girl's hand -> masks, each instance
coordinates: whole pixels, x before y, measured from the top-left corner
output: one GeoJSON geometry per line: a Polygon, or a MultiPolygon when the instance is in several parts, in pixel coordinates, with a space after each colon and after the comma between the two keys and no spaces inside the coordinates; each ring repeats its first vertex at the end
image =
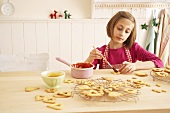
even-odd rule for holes
{"type": "Polygon", "coordinates": [[[93,60],[96,59],[102,59],[102,56],[101,51],[100,51],[97,49],[93,49],[90,53],[89,58],[90,56],[93,60]]]}
{"type": "Polygon", "coordinates": [[[100,51],[97,49],[93,49],[90,53],[89,57],[86,59],[86,62],[93,62],[95,58],[96,59],[102,59],[102,56],[101,51],[100,51]]]}
{"type": "Polygon", "coordinates": [[[123,66],[119,69],[119,72],[122,74],[129,74],[136,70],[136,64],[135,63],[131,63],[126,61],[122,63],[125,65],[123,66]]]}

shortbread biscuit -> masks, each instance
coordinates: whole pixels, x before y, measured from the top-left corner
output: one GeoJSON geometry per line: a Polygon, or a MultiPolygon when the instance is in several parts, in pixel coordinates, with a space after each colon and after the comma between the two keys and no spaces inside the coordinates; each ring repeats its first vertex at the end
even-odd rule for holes
{"type": "Polygon", "coordinates": [[[122,82],[124,81],[120,82],[117,84],[120,86],[126,87],[128,85],[127,82],[122,82]]]}
{"type": "Polygon", "coordinates": [[[168,73],[166,72],[155,72],[155,75],[160,77],[164,77],[168,76],[168,73]]]}
{"type": "Polygon", "coordinates": [[[84,90],[79,93],[83,94],[84,96],[93,97],[99,97],[104,95],[104,91],[102,90],[97,90],[99,91],[93,90],[84,90]]]}
{"type": "Polygon", "coordinates": [[[127,78],[127,82],[132,82],[132,80],[128,79],[127,78]]]}
{"type": "Polygon", "coordinates": [[[69,83],[67,84],[74,83],[74,79],[68,79],[66,80],[65,78],[64,83],[69,83]]]}
{"type": "Polygon", "coordinates": [[[108,95],[110,97],[114,97],[112,98],[123,96],[123,94],[118,92],[109,92],[108,95]]]}
{"type": "Polygon", "coordinates": [[[90,86],[86,85],[79,85],[78,88],[80,90],[87,90],[92,89],[90,86]]]}
{"type": "Polygon", "coordinates": [[[146,83],[142,80],[138,80],[137,79],[133,80],[134,85],[135,84],[139,84],[142,85],[146,83]]]}
{"type": "Polygon", "coordinates": [[[54,93],[58,90],[55,88],[49,88],[45,90],[47,93],[54,93]]]}
{"type": "Polygon", "coordinates": [[[95,86],[95,82],[93,81],[88,81],[88,86],[95,86]]]}
{"type": "Polygon", "coordinates": [[[141,88],[144,87],[140,84],[133,84],[132,86],[135,88],[141,88]]]}
{"type": "Polygon", "coordinates": [[[40,89],[39,87],[29,86],[27,87],[25,87],[25,91],[28,92],[29,92],[40,89]]]}
{"type": "Polygon", "coordinates": [[[109,83],[108,88],[112,88],[117,91],[119,90],[120,86],[121,85],[115,84],[110,84],[109,83]]]}
{"type": "Polygon", "coordinates": [[[127,88],[125,88],[124,91],[130,94],[133,94],[137,92],[137,89],[127,88]]]}
{"type": "Polygon", "coordinates": [[[112,77],[102,77],[102,79],[103,79],[110,82],[114,80],[114,78],[112,77]]]}
{"type": "Polygon", "coordinates": [[[76,82],[75,80],[76,84],[83,85],[87,85],[88,84],[87,80],[76,80],[76,82]]]}
{"type": "Polygon", "coordinates": [[[165,70],[162,68],[152,68],[152,71],[157,72],[161,72],[165,70]]]}
{"type": "Polygon", "coordinates": [[[168,92],[165,90],[160,90],[163,92],[168,92]]]}
{"type": "Polygon", "coordinates": [[[42,101],[44,97],[43,95],[36,95],[35,98],[36,101],[42,101]]]}
{"type": "Polygon", "coordinates": [[[170,74],[170,69],[165,69],[164,72],[166,72],[170,74]]]}
{"type": "Polygon", "coordinates": [[[88,90],[83,90],[79,93],[82,94],[86,96],[87,96],[88,90]]]}
{"type": "Polygon", "coordinates": [[[71,92],[67,91],[68,92],[62,92],[63,94],[63,96],[68,97],[70,97],[72,95],[71,92]]]}
{"type": "Polygon", "coordinates": [[[147,88],[148,87],[152,86],[150,84],[146,84],[147,88]]]}
{"type": "Polygon", "coordinates": [[[72,96],[71,92],[58,92],[52,96],[55,96],[53,97],[60,98],[67,98],[72,96]]]}
{"type": "Polygon", "coordinates": [[[49,108],[53,108],[51,109],[59,110],[63,109],[63,104],[55,103],[57,104],[52,104],[46,106],[49,108]]]}
{"type": "Polygon", "coordinates": [[[148,76],[146,73],[142,72],[134,72],[134,74],[141,77],[148,76]]]}
{"type": "Polygon", "coordinates": [[[161,93],[161,91],[156,89],[152,89],[152,91],[157,93],[161,93]]]}
{"type": "Polygon", "coordinates": [[[132,79],[138,79],[136,77],[132,77],[132,79]]]}
{"type": "Polygon", "coordinates": [[[56,102],[56,98],[48,96],[44,96],[42,101],[46,103],[54,104],[56,102]]]}
{"type": "Polygon", "coordinates": [[[110,72],[115,75],[119,75],[120,74],[119,70],[118,72],[112,71],[110,72]]]}
{"type": "Polygon", "coordinates": [[[98,92],[99,91],[94,90],[90,90],[86,92],[88,93],[86,95],[90,97],[98,97],[103,96],[103,94],[98,92]]]}
{"type": "Polygon", "coordinates": [[[99,90],[104,90],[104,86],[100,85],[96,86],[93,86],[90,88],[98,91],[99,90]]]}
{"type": "Polygon", "coordinates": [[[170,65],[168,65],[167,64],[166,69],[169,69],[170,71],[170,65]]]}
{"type": "Polygon", "coordinates": [[[107,93],[114,91],[113,90],[113,88],[105,88],[103,91],[107,93]]]}
{"type": "Polygon", "coordinates": [[[157,87],[161,87],[161,85],[160,84],[156,84],[157,87]]]}

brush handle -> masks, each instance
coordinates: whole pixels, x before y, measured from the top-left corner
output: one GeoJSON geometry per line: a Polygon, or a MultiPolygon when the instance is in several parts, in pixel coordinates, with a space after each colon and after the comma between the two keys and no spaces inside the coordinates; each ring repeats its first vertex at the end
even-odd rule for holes
{"type": "MultiPolygon", "coordinates": [[[[116,72],[117,72],[119,71],[115,69],[108,61],[102,54],[101,56],[112,69],[116,72]]],[[[92,47],[95,49],[96,49],[94,46],[92,47]]]]}

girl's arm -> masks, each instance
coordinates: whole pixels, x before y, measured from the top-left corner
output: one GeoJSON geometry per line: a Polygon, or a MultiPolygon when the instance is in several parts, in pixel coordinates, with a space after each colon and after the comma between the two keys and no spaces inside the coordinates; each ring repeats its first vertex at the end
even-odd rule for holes
{"type": "Polygon", "coordinates": [[[135,43],[131,49],[131,51],[133,63],[127,62],[128,61],[123,62],[124,66],[121,67],[119,71],[122,73],[126,73],[124,74],[130,73],[136,70],[146,69],[150,69],[155,67],[160,68],[164,67],[164,65],[162,61],[154,54],[153,54],[146,50],[136,43],[135,43]]]}
{"type": "Polygon", "coordinates": [[[151,61],[142,61],[144,62],[140,61],[138,61],[135,63],[136,69],[137,70],[146,69],[150,69],[156,67],[155,63],[151,61]]]}
{"type": "Polygon", "coordinates": [[[158,57],[154,54],[141,47],[141,46],[136,43],[134,46],[135,46],[135,53],[136,51],[135,56],[136,56],[136,60],[143,61],[141,62],[136,62],[138,67],[141,68],[141,67],[142,66],[142,67],[145,66],[149,68],[150,66],[150,68],[154,67],[158,67],[159,68],[164,67],[164,65],[162,61],[161,61],[159,57],[158,57]],[[153,64],[154,62],[154,66],[153,64]],[[140,66],[138,65],[142,65],[140,66]]]}
{"type": "Polygon", "coordinates": [[[137,61],[134,63],[128,62],[127,61],[123,62],[124,66],[118,70],[120,71],[118,72],[125,74],[131,73],[136,70],[141,70],[150,69],[156,67],[154,63],[155,62],[149,61],[137,61]]]}
{"type": "Polygon", "coordinates": [[[89,62],[93,63],[94,67],[94,69],[96,69],[98,62],[99,64],[99,59],[102,59],[101,55],[102,57],[102,55],[101,51],[97,49],[93,49],[90,53],[88,57],[85,61],[85,62],[89,62]]]}
{"type": "Polygon", "coordinates": [[[100,51],[97,49],[93,49],[90,53],[88,57],[85,61],[86,62],[91,62],[91,63],[96,59],[102,59],[102,56],[101,51],[100,51]]]}

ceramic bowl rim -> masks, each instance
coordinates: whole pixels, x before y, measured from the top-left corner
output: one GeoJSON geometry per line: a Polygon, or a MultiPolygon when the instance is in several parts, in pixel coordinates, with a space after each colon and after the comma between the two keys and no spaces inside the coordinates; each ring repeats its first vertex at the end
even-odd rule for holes
{"type": "Polygon", "coordinates": [[[45,78],[53,79],[57,78],[61,78],[65,77],[65,72],[63,71],[50,70],[46,71],[41,72],[41,76],[45,78]],[[49,77],[45,75],[50,72],[61,72],[62,74],[62,75],[55,77],[49,77]]]}

